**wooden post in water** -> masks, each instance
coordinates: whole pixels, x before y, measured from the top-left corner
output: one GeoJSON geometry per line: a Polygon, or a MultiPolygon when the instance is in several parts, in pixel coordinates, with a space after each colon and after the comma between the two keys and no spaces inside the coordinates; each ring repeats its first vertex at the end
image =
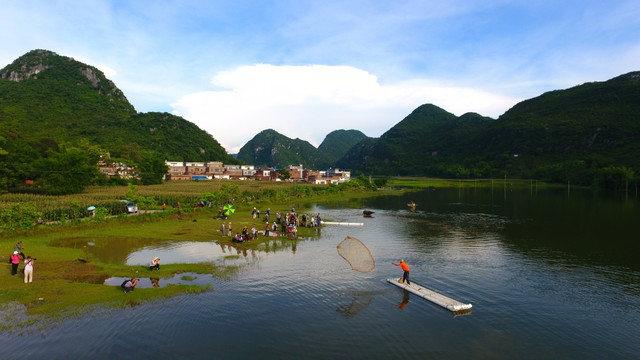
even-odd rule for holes
{"type": "Polygon", "coordinates": [[[506,182],[507,174],[505,174],[504,181],[504,198],[506,201],[506,192],[507,194],[506,187],[506,182]]]}

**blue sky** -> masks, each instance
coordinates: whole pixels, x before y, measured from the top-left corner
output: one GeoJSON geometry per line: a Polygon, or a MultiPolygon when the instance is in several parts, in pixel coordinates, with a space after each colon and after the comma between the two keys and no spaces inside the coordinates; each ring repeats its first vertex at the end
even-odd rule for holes
{"type": "Polygon", "coordinates": [[[230,152],[235,152],[261,130],[271,128],[291,138],[300,138],[318,146],[329,132],[338,129],[359,129],[369,136],[378,137],[423,103],[431,103],[459,116],[469,111],[496,118],[520,101],[554,90],[594,81],[604,81],[627,72],[640,70],[640,5],[635,1],[617,0],[607,1],[470,1],[461,0],[441,1],[239,1],[141,1],[63,1],[3,0],[0,27],[0,68],[33,49],[46,49],[98,67],[121,89],[139,112],[164,111],[180,115],[210,133],[230,152]]]}

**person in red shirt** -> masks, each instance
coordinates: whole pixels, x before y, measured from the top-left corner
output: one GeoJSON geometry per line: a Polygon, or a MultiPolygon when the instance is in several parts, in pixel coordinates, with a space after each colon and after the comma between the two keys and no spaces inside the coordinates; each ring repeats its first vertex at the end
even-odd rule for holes
{"type": "Polygon", "coordinates": [[[402,258],[398,264],[394,263],[392,263],[393,265],[400,266],[404,272],[403,275],[402,281],[408,285],[410,285],[409,272],[410,271],[409,266],[405,263],[403,259],[402,258]]]}
{"type": "Polygon", "coordinates": [[[20,256],[18,251],[16,249],[10,257],[12,268],[11,275],[14,276],[18,273],[17,272],[20,260],[20,256]]]}

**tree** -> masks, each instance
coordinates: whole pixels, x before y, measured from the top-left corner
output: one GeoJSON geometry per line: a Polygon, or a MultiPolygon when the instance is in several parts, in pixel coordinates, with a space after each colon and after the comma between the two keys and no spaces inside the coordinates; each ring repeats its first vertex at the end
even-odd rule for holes
{"type": "Polygon", "coordinates": [[[168,167],[162,158],[151,153],[146,153],[143,157],[140,163],[139,168],[139,174],[142,184],[146,185],[157,184],[162,184],[164,176],[168,173],[169,169],[168,167]]]}
{"type": "Polygon", "coordinates": [[[137,143],[128,144],[122,145],[120,157],[128,159],[136,163],[140,164],[142,161],[143,151],[137,143]]]}
{"type": "Polygon", "coordinates": [[[382,188],[386,186],[388,182],[388,178],[377,178],[373,179],[373,182],[377,188],[382,188]]]}
{"type": "Polygon", "coordinates": [[[8,208],[0,212],[0,223],[2,223],[4,227],[11,231],[24,230],[28,230],[37,222],[38,218],[42,216],[42,213],[37,211],[34,203],[23,203],[19,204],[13,204],[8,208]]]}
{"type": "Polygon", "coordinates": [[[281,169],[277,171],[278,173],[278,178],[283,181],[284,181],[288,180],[291,176],[290,172],[286,169],[281,169]]]}
{"type": "Polygon", "coordinates": [[[220,191],[221,200],[228,202],[232,202],[238,195],[239,194],[240,186],[236,184],[233,184],[226,182],[221,185],[220,191]]]}
{"type": "Polygon", "coordinates": [[[612,189],[617,190],[621,188],[626,188],[630,180],[634,178],[634,170],[625,166],[609,166],[599,170],[597,180],[597,182],[600,187],[612,189]]]}
{"type": "Polygon", "coordinates": [[[138,198],[138,193],[137,195],[138,190],[138,186],[134,184],[130,183],[128,183],[128,190],[125,194],[125,199],[132,202],[137,202],[138,198]]]}
{"type": "Polygon", "coordinates": [[[139,195],[137,199],[137,205],[140,209],[145,211],[145,215],[147,211],[147,210],[151,209],[156,202],[156,200],[154,196],[141,196],[139,195]]]}
{"type": "Polygon", "coordinates": [[[90,161],[89,157],[83,151],[76,149],[61,149],[61,152],[52,154],[47,158],[42,158],[36,162],[36,168],[39,175],[40,173],[40,182],[46,187],[47,193],[55,195],[79,193],[92,183],[94,179],[98,174],[98,169],[96,165],[90,161]]]}
{"type": "Polygon", "coordinates": [[[156,202],[155,197],[151,196],[143,196],[137,194],[138,190],[138,186],[131,183],[128,184],[129,190],[125,194],[125,199],[132,202],[136,203],[139,209],[144,210],[149,210],[156,202]]]}

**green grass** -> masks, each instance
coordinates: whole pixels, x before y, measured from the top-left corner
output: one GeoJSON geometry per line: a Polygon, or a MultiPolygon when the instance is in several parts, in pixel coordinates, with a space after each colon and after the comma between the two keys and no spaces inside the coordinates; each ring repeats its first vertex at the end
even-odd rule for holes
{"type": "MultiPolygon", "coordinates": [[[[0,231],[0,271],[0,308],[3,314],[18,314],[0,325],[0,330],[20,330],[24,325],[53,323],[71,316],[78,316],[100,309],[117,309],[151,301],[158,301],[182,294],[194,294],[212,290],[210,286],[191,284],[172,285],[156,288],[141,288],[127,294],[118,286],[104,286],[105,279],[116,277],[148,277],[148,267],[126,265],[126,255],[156,243],[198,241],[230,245],[242,252],[258,250],[272,252],[290,248],[300,241],[318,236],[314,229],[299,227],[297,239],[264,237],[238,244],[232,242],[219,231],[222,220],[216,219],[217,208],[194,209],[185,205],[181,210],[170,209],[134,216],[116,216],[108,218],[103,222],[77,220],[65,223],[54,223],[15,233],[0,231]],[[11,277],[8,256],[18,240],[23,241],[25,255],[35,256],[34,283],[24,285],[21,273],[11,277]]],[[[313,204],[318,202],[359,204],[366,197],[402,194],[397,190],[378,191],[343,190],[303,196],[287,196],[283,198],[257,197],[236,202],[236,212],[223,222],[233,222],[233,232],[240,232],[243,226],[264,230],[265,225],[261,220],[250,217],[253,207],[260,209],[262,218],[271,209],[271,224],[275,219],[276,210],[283,214],[295,208],[298,213],[307,213],[313,204]]],[[[178,275],[184,281],[193,281],[198,275],[207,274],[222,279],[233,279],[243,268],[236,261],[241,255],[229,254],[218,264],[208,261],[193,263],[161,264],[161,270],[153,273],[156,278],[172,278],[178,275]]],[[[156,196],[180,193],[193,198],[206,191],[214,191],[222,185],[212,182],[171,182],[165,185],[141,186],[139,193],[156,196]]],[[[123,189],[93,187],[79,196],[86,202],[121,198],[123,189]]],[[[242,185],[242,191],[254,194],[269,188],[284,193],[297,184],[248,182],[242,185]]],[[[47,203],[65,203],[73,201],[73,196],[47,197],[47,203]]],[[[20,196],[0,197],[11,202],[21,202],[20,196]]]]}
{"type": "Polygon", "coordinates": [[[468,179],[464,180],[452,179],[422,178],[393,178],[388,180],[387,186],[398,188],[412,188],[416,189],[431,188],[473,188],[477,187],[490,188],[492,187],[525,188],[531,187],[546,188],[553,186],[566,186],[562,184],[550,184],[536,180],[520,179],[468,179]]]}
{"type": "MultiPolygon", "coordinates": [[[[157,301],[181,294],[196,294],[203,291],[210,291],[211,287],[191,284],[173,285],[157,288],[141,288],[125,294],[119,286],[106,286],[103,281],[112,277],[146,277],[149,270],[143,266],[129,266],[125,264],[127,254],[157,242],[176,241],[198,241],[231,244],[240,251],[256,250],[275,251],[290,247],[298,241],[316,236],[314,229],[299,227],[297,239],[261,237],[257,240],[236,244],[220,234],[219,230],[222,220],[214,219],[218,211],[207,209],[171,211],[128,217],[113,217],[102,223],[90,221],[41,226],[22,233],[4,233],[0,241],[0,249],[5,249],[0,258],[3,273],[0,277],[0,306],[16,305],[15,309],[24,315],[0,325],[0,330],[15,330],[25,325],[53,322],[73,316],[79,316],[98,309],[122,308],[150,301],[157,301]],[[8,256],[18,240],[23,240],[25,254],[36,258],[34,269],[34,283],[24,285],[21,273],[11,277],[8,256]],[[99,257],[90,249],[113,246],[114,240],[120,248],[114,250],[115,255],[106,260],[99,257]],[[94,245],[90,247],[86,246],[89,238],[94,245]]],[[[154,276],[169,278],[181,273],[184,281],[192,281],[199,274],[208,274],[221,279],[233,279],[243,268],[234,262],[229,266],[225,261],[239,259],[240,255],[229,255],[223,258],[223,266],[208,261],[192,264],[162,264],[160,271],[154,272],[154,276]]],[[[236,213],[224,222],[232,221],[234,234],[246,226],[250,229],[255,224],[258,230],[264,230],[264,223],[251,217],[251,209],[256,205],[264,215],[269,206],[272,212],[271,224],[275,218],[275,211],[284,213],[295,207],[299,213],[307,211],[312,203],[318,201],[318,197],[310,199],[306,198],[280,203],[273,201],[259,201],[238,205],[236,213]]],[[[348,201],[359,202],[362,198],[379,194],[353,191],[323,196],[326,201],[348,201]]]]}

